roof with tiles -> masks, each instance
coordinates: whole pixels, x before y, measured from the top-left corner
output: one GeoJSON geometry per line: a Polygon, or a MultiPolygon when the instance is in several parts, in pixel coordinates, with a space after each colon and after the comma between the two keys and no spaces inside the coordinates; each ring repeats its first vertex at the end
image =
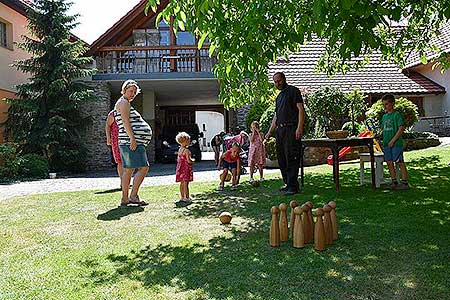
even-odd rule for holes
{"type": "Polygon", "coordinates": [[[317,39],[301,47],[301,52],[290,55],[287,61],[280,60],[279,62],[269,65],[269,76],[272,77],[275,72],[280,71],[285,73],[288,83],[303,89],[313,91],[318,89],[323,86],[330,86],[339,88],[344,92],[349,92],[358,87],[363,93],[372,94],[384,93],[403,94],[434,94],[445,93],[445,88],[418,73],[403,73],[401,69],[395,64],[380,61],[381,54],[374,54],[371,56],[370,63],[358,71],[351,71],[345,74],[337,74],[331,78],[325,73],[316,73],[315,67],[319,58],[324,52],[325,42],[317,39]]]}
{"type": "MultiPolygon", "coordinates": [[[[445,52],[450,53],[450,19],[442,26],[440,31],[440,35],[434,38],[431,43],[439,47],[445,52]]],[[[405,68],[409,68],[417,66],[422,64],[420,56],[416,52],[412,52],[407,59],[405,68]]],[[[430,50],[427,54],[428,61],[432,60],[438,57],[437,53],[430,50]]]]}

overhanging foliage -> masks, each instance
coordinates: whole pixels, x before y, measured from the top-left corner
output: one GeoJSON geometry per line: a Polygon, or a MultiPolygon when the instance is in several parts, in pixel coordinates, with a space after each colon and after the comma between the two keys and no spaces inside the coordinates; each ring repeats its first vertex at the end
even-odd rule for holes
{"type": "MultiPolygon", "coordinates": [[[[210,53],[217,55],[219,63],[215,67],[214,72],[220,83],[220,98],[226,106],[241,106],[259,97],[267,97],[271,84],[267,75],[267,65],[279,57],[299,50],[301,45],[315,37],[326,39],[327,43],[324,54],[319,61],[317,68],[330,74],[348,71],[351,62],[351,66],[357,68],[365,63],[365,59],[353,59],[356,57],[365,58],[374,51],[381,51],[384,59],[393,61],[403,67],[410,52],[415,51],[425,60],[427,51],[434,50],[442,54],[436,63],[446,69],[450,68],[449,55],[429,43],[439,32],[439,28],[443,21],[450,19],[450,0],[390,0],[374,1],[352,0],[277,0],[270,1],[252,0],[171,0],[167,7],[157,18],[163,18],[168,22],[172,15],[179,29],[192,31],[199,39],[200,47],[207,37],[211,43],[210,53]],[[399,22],[407,24],[401,29],[397,26],[399,22]]],[[[161,0],[148,0],[147,10],[151,8],[155,11],[161,0]]]]}

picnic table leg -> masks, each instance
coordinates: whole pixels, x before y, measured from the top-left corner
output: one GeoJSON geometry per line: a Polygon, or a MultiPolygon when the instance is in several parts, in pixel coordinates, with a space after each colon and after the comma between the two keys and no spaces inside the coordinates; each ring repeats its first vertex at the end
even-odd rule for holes
{"type": "Polygon", "coordinates": [[[372,189],[375,189],[376,187],[375,170],[375,162],[373,144],[373,140],[370,140],[368,145],[370,154],[371,171],[372,189]]]}
{"type": "Polygon", "coordinates": [[[336,187],[336,192],[339,192],[340,189],[339,184],[339,154],[337,145],[332,147],[333,163],[333,176],[336,187]]]}

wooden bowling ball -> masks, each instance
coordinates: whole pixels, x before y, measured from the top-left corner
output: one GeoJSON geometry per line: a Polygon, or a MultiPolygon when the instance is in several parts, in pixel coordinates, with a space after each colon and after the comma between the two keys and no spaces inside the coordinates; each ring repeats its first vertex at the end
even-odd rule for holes
{"type": "Polygon", "coordinates": [[[255,180],[255,181],[252,182],[252,186],[255,187],[259,187],[260,186],[260,182],[255,180]]]}
{"type": "MultiPolygon", "coordinates": [[[[229,173],[228,172],[224,180],[224,181],[229,182],[231,180],[231,176],[233,176],[229,173]]],[[[219,178],[222,180],[222,178],[223,174],[220,174],[219,178]]]]}
{"type": "Polygon", "coordinates": [[[219,218],[222,224],[229,224],[231,222],[232,216],[229,212],[222,212],[219,216],[219,218]]]}

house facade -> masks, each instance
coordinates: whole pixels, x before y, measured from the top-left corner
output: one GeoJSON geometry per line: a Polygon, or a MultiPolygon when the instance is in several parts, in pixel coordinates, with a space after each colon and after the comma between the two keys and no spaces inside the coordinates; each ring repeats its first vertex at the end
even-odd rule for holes
{"type": "MultiPolygon", "coordinates": [[[[155,147],[161,147],[162,142],[160,135],[164,127],[197,123],[205,137],[201,142],[207,150],[209,136],[227,128],[235,126],[231,115],[218,100],[219,84],[211,71],[217,59],[209,56],[208,40],[203,47],[198,50],[197,41],[192,33],[180,30],[175,36],[172,29],[173,24],[162,21],[156,25],[156,14],[150,10],[146,16],[144,11],[147,0],[142,0],[131,10],[95,41],[91,45],[87,54],[94,57],[97,72],[92,78],[91,83],[101,95],[101,101],[97,103],[92,128],[88,131],[89,138],[93,143],[98,137],[103,145],[92,146],[89,159],[98,164],[107,163],[101,157],[108,153],[104,146],[104,131],[97,127],[97,123],[104,125],[107,114],[121,95],[120,91],[123,80],[136,79],[143,92],[133,101],[133,105],[153,128],[154,139],[147,151],[151,161],[155,161],[155,147]],[[212,116],[211,122],[204,119],[212,116]],[[217,126],[217,120],[222,123],[217,126]]],[[[160,9],[164,8],[169,1],[161,1],[160,9]]]]}
{"type": "MultiPolygon", "coordinates": [[[[417,131],[428,131],[443,135],[450,135],[450,121],[449,117],[450,107],[450,94],[446,91],[450,90],[450,71],[442,72],[440,68],[433,69],[432,55],[429,56],[430,63],[424,65],[420,61],[420,57],[412,52],[407,65],[404,69],[395,64],[380,60],[382,54],[374,53],[370,58],[370,63],[357,71],[351,71],[345,74],[337,74],[331,78],[326,74],[314,71],[318,61],[324,51],[326,41],[315,39],[301,47],[301,51],[290,55],[287,60],[281,59],[273,64],[269,65],[269,77],[278,71],[284,72],[289,83],[303,90],[312,92],[324,86],[337,87],[345,93],[351,92],[353,89],[357,88],[367,95],[369,104],[372,104],[388,92],[398,97],[403,97],[407,98],[417,105],[419,110],[419,121],[413,128],[417,131]]],[[[450,24],[448,23],[443,26],[440,36],[433,42],[439,45],[444,50],[450,53],[450,24]]]]}
{"type": "MultiPolygon", "coordinates": [[[[19,71],[10,65],[15,61],[29,58],[29,54],[21,49],[14,43],[22,41],[21,35],[27,35],[27,29],[26,27],[28,23],[26,15],[27,2],[16,0],[0,0],[0,123],[5,122],[7,118],[8,106],[6,102],[1,99],[6,98],[14,98],[16,91],[15,86],[22,83],[26,82],[28,75],[19,71]]],[[[0,127],[0,143],[4,141],[4,129],[0,127]]]]}
{"type": "MultiPolygon", "coordinates": [[[[407,64],[403,70],[404,73],[414,72],[419,73],[442,86],[447,92],[443,93],[424,99],[424,109],[426,113],[416,126],[416,130],[437,132],[440,135],[450,136],[450,92],[450,71],[448,70],[444,72],[441,67],[434,68],[434,60],[437,56],[436,54],[430,52],[427,56],[428,63],[424,64],[422,63],[420,57],[413,52],[408,59],[407,64]]],[[[433,43],[442,49],[445,53],[450,53],[450,20],[441,27],[440,35],[433,40],[433,43]]]]}

